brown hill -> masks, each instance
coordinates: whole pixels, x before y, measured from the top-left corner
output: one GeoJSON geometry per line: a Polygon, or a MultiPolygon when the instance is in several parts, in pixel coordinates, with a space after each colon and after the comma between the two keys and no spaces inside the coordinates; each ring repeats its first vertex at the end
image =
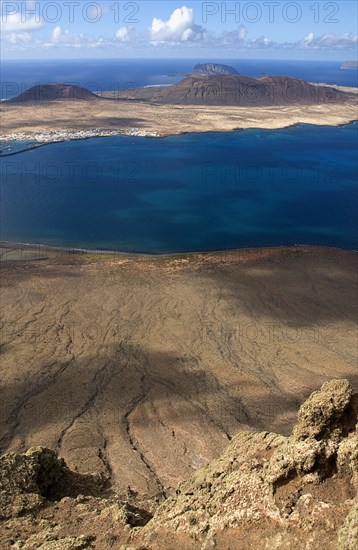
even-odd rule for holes
{"type": "MultiPolygon", "coordinates": [[[[357,97],[329,86],[311,84],[304,81],[284,76],[267,76],[259,78],[248,77],[239,75],[229,74],[225,75],[192,75],[172,86],[141,88],[120,91],[115,97],[120,100],[127,99],[167,104],[208,105],[266,106],[304,104],[310,105],[318,103],[343,103],[357,97]]],[[[40,84],[27,90],[18,96],[9,100],[8,103],[21,104],[39,102],[88,100],[111,99],[105,94],[101,97],[84,88],[66,84],[40,84]]]]}
{"type": "Polygon", "coordinates": [[[358,487],[358,453],[357,420],[358,394],[354,395],[348,380],[331,380],[310,396],[300,409],[292,435],[288,437],[268,432],[254,433],[242,432],[235,436],[219,459],[199,470],[187,481],[178,486],[175,494],[160,505],[135,502],[135,494],[129,490],[125,502],[107,491],[100,476],[83,475],[73,472],[50,449],[34,448],[23,454],[8,453],[0,457],[0,542],[2,548],[51,549],[72,550],[76,549],[189,550],[219,550],[260,548],[310,550],[356,550],[358,519],[357,493],[358,487]]]}
{"type": "Polygon", "coordinates": [[[91,101],[99,99],[97,95],[86,89],[78,86],[65,84],[39,84],[30,88],[18,96],[9,100],[10,103],[22,103],[45,102],[67,100],[65,101],[74,100],[87,100],[91,101]]]}
{"type": "Polygon", "coordinates": [[[348,94],[327,86],[309,84],[305,81],[283,76],[267,76],[260,78],[255,78],[238,75],[200,76],[193,75],[183,80],[174,86],[161,89],[153,99],[160,102],[167,103],[209,104],[218,105],[265,106],[276,105],[307,104],[331,102],[345,102],[348,98],[348,94]]]}

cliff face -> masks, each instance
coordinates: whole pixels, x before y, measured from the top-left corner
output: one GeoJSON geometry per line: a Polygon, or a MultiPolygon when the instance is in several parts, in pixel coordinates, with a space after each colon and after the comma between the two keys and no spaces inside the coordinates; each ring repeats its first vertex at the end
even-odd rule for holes
{"type": "Polygon", "coordinates": [[[159,506],[151,520],[151,513],[131,503],[120,503],[115,497],[99,493],[105,489],[98,478],[71,473],[52,451],[36,448],[23,455],[4,454],[0,462],[0,499],[3,524],[0,542],[5,549],[27,537],[26,548],[109,548],[162,550],[259,548],[272,549],[322,549],[353,550],[357,548],[358,519],[358,453],[357,420],[358,400],[347,380],[334,380],[325,384],[301,406],[292,435],[288,437],[266,432],[258,433],[241,432],[233,439],[220,458],[195,473],[193,477],[178,486],[176,494],[159,506]]]}

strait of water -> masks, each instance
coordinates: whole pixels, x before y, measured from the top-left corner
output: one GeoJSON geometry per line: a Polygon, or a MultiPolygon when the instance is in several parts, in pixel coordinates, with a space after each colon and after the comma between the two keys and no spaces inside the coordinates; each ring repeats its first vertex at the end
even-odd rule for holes
{"type": "Polygon", "coordinates": [[[332,246],[356,250],[358,198],[357,185],[357,122],[340,127],[302,125],[280,130],[245,130],[232,133],[193,134],[157,139],[121,136],[51,144],[9,157],[0,158],[1,172],[1,240],[85,248],[99,248],[131,252],[162,253],[300,244],[332,246]]]}
{"type": "MultiPolygon", "coordinates": [[[[102,138],[54,144],[0,159],[1,179],[1,240],[78,247],[154,253],[225,249],[252,246],[302,244],[334,246],[357,250],[357,123],[338,128],[303,125],[281,130],[247,130],[229,134],[209,133],[154,139],[123,137],[102,138]]],[[[1,98],[9,98],[38,83],[73,83],[96,91],[159,84],[174,84],[188,74],[195,63],[216,60],[96,60],[2,62],[1,98]]],[[[258,76],[265,74],[287,75],[305,80],[357,87],[357,71],[340,69],[341,62],[242,60],[217,60],[229,64],[245,75],[258,76]]],[[[29,144],[19,142],[0,145],[4,153],[25,148],[29,144]]]]}

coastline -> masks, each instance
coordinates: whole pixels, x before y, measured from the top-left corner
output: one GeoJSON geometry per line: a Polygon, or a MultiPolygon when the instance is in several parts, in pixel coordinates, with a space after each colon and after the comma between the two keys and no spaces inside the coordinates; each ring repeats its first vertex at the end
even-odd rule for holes
{"type": "Polygon", "coordinates": [[[108,131],[95,129],[91,131],[81,130],[77,132],[61,130],[38,134],[37,132],[24,134],[23,132],[4,135],[0,135],[0,142],[9,143],[33,142],[27,148],[7,153],[3,153],[0,149],[0,158],[12,156],[42,147],[56,143],[67,143],[73,141],[83,141],[96,138],[115,137],[120,136],[127,137],[164,138],[194,134],[199,133],[203,134],[226,133],[234,133],[245,130],[278,130],[303,126],[332,127],[343,127],[358,123],[358,117],[347,122],[327,124],[328,123],[295,122],[277,127],[252,127],[242,128],[240,127],[229,130],[206,130],[180,131],[170,134],[161,134],[158,132],[143,132],[135,129],[108,131]]]}
{"type": "Polygon", "coordinates": [[[125,251],[105,249],[96,249],[76,247],[71,247],[4,241],[0,242],[0,263],[24,261],[38,261],[58,259],[80,259],[85,257],[89,257],[94,260],[107,259],[120,259],[124,258],[133,259],[164,259],[169,260],[179,258],[225,257],[230,256],[234,257],[243,256],[267,256],[267,254],[280,256],[289,253],[301,253],[322,252],[323,254],[336,253],[356,254],[358,250],[342,248],[333,246],[311,245],[302,244],[263,246],[216,250],[171,252],[156,253],[125,251]]]}
{"type": "Polygon", "coordinates": [[[129,137],[161,137],[160,135],[153,132],[144,132],[137,129],[136,128],[124,130],[102,130],[97,128],[89,131],[84,130],[72,131],[60,130],[56,131],[37,133],[38,132],[30,133],[23,132],[1,135],[0,136],[0,143],[31,142],[28,147],[21,150],[7,153],[0,152],[0,157],[6,157],[11,156],[31,150],[36,149],[49,144],[91,139],[95,138],[106,137],[126,136],[129,137]]]}
{"type": "Polygon", "coordinates": [[[228,105],[213,106],[209,104],[160,104],[124,98],[119,101],[110,101],[104,97],[92,103],[81,100],[55,101],[44,103],[14,104],[5,102],[1,104],[2,125],[0,139],[3,143],[19,140],[27,140],[45,143],[121,135],[133,137],[166,137],[192,133],[223,132],[232,132],[243,129],[281,129],[300,124],[310,124],[318,126],[340,126],[357,121],[357,106],[358,88],[347,88],[343,90],[351,93],[349,101],[338,103],[328,101],[319,103],[305,104],[293,102],[289,105],[259,106],[254,104],[250,106],[228,105]]]}

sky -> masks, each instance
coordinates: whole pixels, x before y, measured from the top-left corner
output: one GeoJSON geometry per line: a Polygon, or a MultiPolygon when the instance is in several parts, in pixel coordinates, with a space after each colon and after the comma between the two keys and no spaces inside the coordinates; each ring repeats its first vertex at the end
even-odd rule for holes
{"type": "Polygon", "coordinates": [[[20,1],[0,0],[1,12],[1,59],[5,59],[140,58],[207,58],[223,59],[238,58],[330,60],[357,60],[357,4],[354,0],[338,0],[334,1],[318,0],[260,0],[256,1],[144,0],[132,1],[100,0],[96,2],[81,0],[32,0],[20,1]]]}

